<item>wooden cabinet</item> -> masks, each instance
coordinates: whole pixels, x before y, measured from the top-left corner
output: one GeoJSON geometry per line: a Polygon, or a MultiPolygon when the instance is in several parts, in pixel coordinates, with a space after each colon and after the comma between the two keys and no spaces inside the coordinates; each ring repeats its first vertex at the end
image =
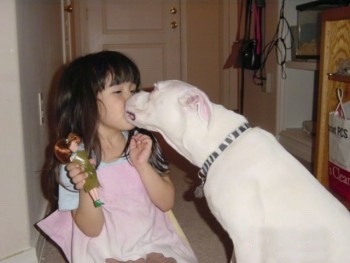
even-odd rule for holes
{"type": "MultiPolygon", "coordinates": [[[[326,187],[328,187],[328,156],[329,152],[328,139],[328,116],[329,112],[334,110],[338,102],[336,94],[336,89],[341,87],[344,91],[344,102],[350,100],[350,76],[341,76],[334,74],[337,70],[340,59],[350,59],[350,7],[341,7],[327,10],[323,12],[321,17],[322,21],[321,52],[320,56],[319,79],[319,93],[317,109],[317,125],[315,146],[314,169],[315,177],[326,187]]],[[[344,203],[349,208],[350,204],[344,203]]]]}

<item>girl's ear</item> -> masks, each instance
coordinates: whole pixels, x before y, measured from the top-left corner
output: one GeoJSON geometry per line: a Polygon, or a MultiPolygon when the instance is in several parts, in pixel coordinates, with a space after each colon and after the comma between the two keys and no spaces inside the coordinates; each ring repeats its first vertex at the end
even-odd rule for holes
{"type": "Polygon", "coordinates": [[[200,90],[196,88],[192,88],[188,90],[179,98],[179,100],[180,104],[188,109],[188,110],[193,112],[196,111],[200,119],[206,121],[209,125],[212,118],[212,105],[209,99],[205,93],[200,90]]]}

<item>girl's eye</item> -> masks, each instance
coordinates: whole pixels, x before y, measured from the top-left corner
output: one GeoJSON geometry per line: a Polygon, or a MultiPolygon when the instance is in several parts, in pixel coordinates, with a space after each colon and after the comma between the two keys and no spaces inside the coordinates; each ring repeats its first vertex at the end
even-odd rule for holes
{"type": "Polygon", "coordinates": [[[135,89],[130,91],[132,95],[133,94],[136,94],[137,92],[137,90],[135,89]]]}

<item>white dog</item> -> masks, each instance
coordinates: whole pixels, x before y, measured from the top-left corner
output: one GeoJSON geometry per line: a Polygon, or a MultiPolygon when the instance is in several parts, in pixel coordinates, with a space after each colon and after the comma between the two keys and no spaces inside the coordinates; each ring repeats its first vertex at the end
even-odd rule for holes
{"type": "Polygon", "coordinates": [[[161,133],[171,146],[196,166],[201,167],[201,175],[204,185],[204,193],[211,211],[229,234],[234,244],[236,259],[238,263],[350,263],[350,215],[344,206],[336,199],[291,155],[283,148],[271,134],[259,128],[249,128],[246,118],[210,101],[204,93],[195,87],[181,81],[171,80],[157,83],[152,93],[142,92],[135,95],[126,103],[126,117],[136,126],[161,133]]]}

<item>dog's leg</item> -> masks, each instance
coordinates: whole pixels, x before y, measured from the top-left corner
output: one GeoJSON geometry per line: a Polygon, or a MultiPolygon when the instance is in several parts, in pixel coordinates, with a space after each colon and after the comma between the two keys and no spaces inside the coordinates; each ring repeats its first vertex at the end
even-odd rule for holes
{"type": "Polygon", "coordinates": [[[236,260],[232,262],[243,263],[260,263],[265,262],[263,258],[262,259],[261,246],[259,245],[254,245],[252,244],[257,242],[243,242],[241,241],[239,245],[235,247],[235,256],[236,260]]]}

